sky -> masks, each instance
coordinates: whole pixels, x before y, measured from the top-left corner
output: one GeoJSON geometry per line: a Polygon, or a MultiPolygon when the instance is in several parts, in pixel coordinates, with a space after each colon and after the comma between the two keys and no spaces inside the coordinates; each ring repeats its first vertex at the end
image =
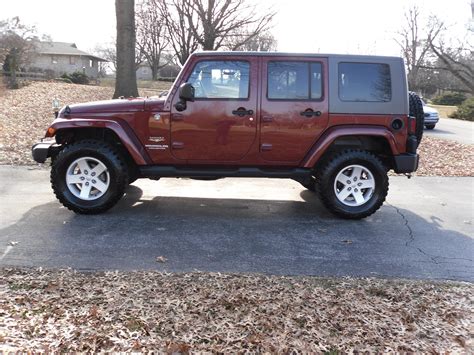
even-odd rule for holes
{"type": "MultiPolygon", "coordinates": [[[[400,51],[393,39],[395,31],[403,25],[403,14],[407,7],[416,3],[425,16],[436,15],[449,25],[451,38],[464,36],[466,25],[471,18],[470,0],[259,0],[249,0],[258,2],[260,7],[265,8],[270,7],[277,12],[272,31],[278,42],[278,51],[325,53],[341,53],[387,55],[399,55],[400,51]]],[[[0,0],[0,20],[18,15],[24,23],[36,25],[39,33],[50,35],[54,41],[75,42],[80,50],[90,51],[98,45],[112,42],[115,32],[115,13],[114,0],[0,0]]]]}

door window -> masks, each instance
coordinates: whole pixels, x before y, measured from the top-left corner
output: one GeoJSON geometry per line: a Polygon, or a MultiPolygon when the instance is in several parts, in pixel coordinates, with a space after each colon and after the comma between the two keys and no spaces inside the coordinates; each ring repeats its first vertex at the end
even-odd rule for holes
{"type": "Polygon", "coordinates": [[[321,63],[298,62],[282,61],[272,61],[268,63],[268,81],[267,85],[268,89],[268,99],[283,100],[320,100],[322,97],[322,67],[321,63]]]}
{"type": "Polygon", "coordinates": [[[249,62],[243,61],[201,61],[196,64],[187,82],[191,84],[195,89],[195,98],[200,99],[249,99],[249,78],[250,66],[249,62]]]}

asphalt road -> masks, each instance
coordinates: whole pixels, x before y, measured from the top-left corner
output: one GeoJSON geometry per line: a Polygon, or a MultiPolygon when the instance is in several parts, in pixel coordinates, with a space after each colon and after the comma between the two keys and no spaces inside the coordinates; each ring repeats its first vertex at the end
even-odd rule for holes
{"type": "Polygon", "coordinates": [[[211,182],[175,179],[163,179],[157,182],[142,179],[130,187],[125,198],[108,213],[94,216],[75,215],[56,202],[48,183],[48,171],[0,166],[0,266],[70,267],[82,270],[113,269],[127,270],[148,269],[177,272],[197,270],[223,272],[257,272],[289,275],[404,277],[408,278],[474,280],[473,178],[416,178],[392,177],[388,202],[374,215],[362,221],[348,221],[335,218],[325,210],[314,195],[293,181],[270,179],[225,179],[211,182]],[[155,261],[160,255],[168,260],[163,263],[155,261]]]}
{"type": "Polygon", "coordinates": [[[433,130],[429,130],[425,129],[424,134],[435,137],[456,141],[460,143],[469,144],[474,144],[474,122],[465,121],[454,119],[440,118],[440,120],[436,126],[433,130]]]}

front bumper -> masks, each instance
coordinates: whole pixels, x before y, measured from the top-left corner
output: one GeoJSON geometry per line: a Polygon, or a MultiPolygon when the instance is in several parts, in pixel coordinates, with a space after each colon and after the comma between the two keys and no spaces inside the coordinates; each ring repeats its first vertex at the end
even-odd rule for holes
{"type": "Polygon", "coordinates": [[[424,123],[427,124],[437,124],[439,121],[439,115],[437,114],[425,114],[424,119],[424,123]]]}
{"type": "Polygon", "coordinates": [[[54,140],[50,141],[42,141],[33,145],[32,148],[32,155],[34,160],[39,163],[44,163],[48,157],[52,157],[51,156],[59,151],[60,147],[54,140]]]}
{"type": "Polygon", "coordinates": [[[417,170],[419,162],[419,155],[417,154],[403,154],[395,156],[394,157],[394,161],[395,165],[394,170],[397,173],[409,173],[414,172],[417,170]]]}

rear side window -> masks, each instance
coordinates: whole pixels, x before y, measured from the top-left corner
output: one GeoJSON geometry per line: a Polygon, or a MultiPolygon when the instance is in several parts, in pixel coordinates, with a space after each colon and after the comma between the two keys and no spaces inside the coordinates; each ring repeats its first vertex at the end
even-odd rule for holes
{"type": "Polygon", "coordinates": [[[248,99],[249,95],[249,82],[250,66],[249,62],[243,61],[201,61],[196,64],[187,82],[192,84],[195,89],[195,97],[199,99],[248,99]]]}
{"type": "Polygon", "coordinates": [[[391,101],[392,95],[390,68],[388,64],[370,63],[339,63],[338,70],[339,92],[339,98],[343,101],[370,102],[387,102],[391,101]]]}
{"type": "Polygon", "coordinates": [[[318,100],[322,98],[322,67],[321,63],[298,62],[284,61],[272,61],[268,63],[268,73],[267,94],[269,99],[282,100],[310,100],[308,99],[318,100]]]}

